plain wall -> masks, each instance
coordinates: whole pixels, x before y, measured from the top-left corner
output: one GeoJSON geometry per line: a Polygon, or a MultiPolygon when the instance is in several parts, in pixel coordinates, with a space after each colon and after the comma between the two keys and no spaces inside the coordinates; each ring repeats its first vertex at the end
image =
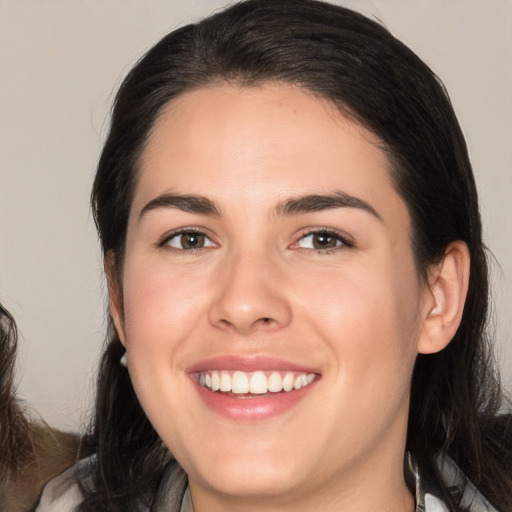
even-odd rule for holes
{"type": "MultiPolygon", "coordinates": [[[[108,113],[116,86],[139,56],[168,31],[227,3],[216,0],[91,0],[82,3],[66,0],[0,0],[0,299],[16,317],[21,334],[18,365],[19,395],[51,424],[67,429],[82,430],[92,398],[95,370],[104,335],[105,288],[102,273],[102,263],[88,201],[98,155],[108,127],[108,113]]],[[[512,384],[512,91],[512,4],[511,0],[406,1],[376,0],[343,3],[378,18],[423,58],[445,82],[468,142],[480,193],[485,239],[502,268],[494,267],[496,327],[500,359],[505,381],[512,384]]]]}

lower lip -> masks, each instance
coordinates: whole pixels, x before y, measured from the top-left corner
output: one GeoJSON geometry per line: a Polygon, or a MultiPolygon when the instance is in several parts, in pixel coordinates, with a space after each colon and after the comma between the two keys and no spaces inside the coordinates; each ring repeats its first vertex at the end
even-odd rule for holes
{"type": "Polygon", "coordinates": [[[263,395],[243,395],[243,397],[237,397],[236,395],[219,392],[213,392],[208,389],[201,386],[195,380],[194,383],[199,395],[209,408],[218,414],[228,419],[240,422],[254,422],[266,420],[282,414],[293,407],[305,398],[317,381],[318,377],[314,381],[307,386],[288,392],[270,393],[263,395]]]}

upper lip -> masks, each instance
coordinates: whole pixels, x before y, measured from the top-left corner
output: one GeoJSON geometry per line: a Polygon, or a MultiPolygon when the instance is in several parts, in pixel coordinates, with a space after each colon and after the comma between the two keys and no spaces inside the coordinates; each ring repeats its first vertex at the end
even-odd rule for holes
{"type": "Polygon", "coordinates": [[[206,359],[194,364],[187,368],[187,373],[191,373],[212,370],[223,370],[234,371],[238,370],[246,372],[254,372],[260,370],[291,371],[309,373],[320,373],[318,369],[271,356],[243,356],[226,355],[222,356],[218,356],[206,359]]]}

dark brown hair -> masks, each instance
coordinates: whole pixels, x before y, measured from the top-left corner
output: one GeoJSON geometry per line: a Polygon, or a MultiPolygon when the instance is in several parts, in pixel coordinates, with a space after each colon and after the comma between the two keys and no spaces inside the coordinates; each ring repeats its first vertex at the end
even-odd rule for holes
{"type": "MultiPolygon", "coordinates": [[[[488,499],[503,511],[512,511],[511,416],[499,412],[504,403],[486,334],[488,299],[488,272],[475,184],[464,138],[445,90],[440,80],[413,52],[379,24],[351,10],[314,0],[250,0],[236,4],[198,23],[175,30],[153,47],[128,74],[116,96],[109,133],[100,160],[92,194],[92,206],[104,253],[112,250],[116,254],[117,274],[121,275],[128,216],[140,161],[150,131],[167,103],[191,88],[223,81],[248,87],[270,81],[288,83],[306,89],[334,103],[345,114],[376,134],[389,158],[391,175],[396,189],[407,204],[412,222],[412,244],[419,272],[425,273],[428,265],[441,259],[449,242],[463,239],[471,254],[471,277],[462,323],[448,347],[440,353],[418,356],[414,370],[407,447],[424,471],[436,479],[453,511],[460,510],[456,493],[450,492],[439,475],[435,460],[441,450],[449,454],[488,499]]],[[[96,411],[90,439],[90,451],[97,454],[98,465],[94,471],[96,490],[88,494],[81,510],[135,510],[140,503],[149,503],[169,455],[140,407],[127,374],[117,363],[123,350],[112,324],[99,375],[96,411]]]]}
{"type": "Polygon", "coordinates": [[[0,429],[0,484],[5,482],[24,463],[23,455],[26,450],[28,423],[16,399],[14,387],[14,369],[17,346],[17,331],[15,323],[9,312],[0,305],[0,429]]]}
{"type": "Polygon", "coordinates": [[[0,303],[0,511],[5,512],[27,512],[35,502],[44,484],[50,479],[61,472],[78,458],[79,439],[77,435],[65,433],[52,429],[48,425],[29,421],[22,406],[16,396],[14,378],[14,369],[17,346],[17,330],[14,320],[8,311],[0,303]]]}

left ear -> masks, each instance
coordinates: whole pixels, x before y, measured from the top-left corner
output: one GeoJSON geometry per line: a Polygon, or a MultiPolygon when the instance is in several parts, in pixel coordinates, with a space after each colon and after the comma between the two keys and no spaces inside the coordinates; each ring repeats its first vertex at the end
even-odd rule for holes
{"type": "Polygon", "coordinates": [[[442,261],[429,269],[428,282],[425,291],[425,299],[422,305],[422,316],[423,328],[419,336],[417,349],[419,353],[428,354],[438,352],[445,348],[454,336],[460,324],[466,298],[469,283],[470,265],[470,258],[469,251],[465,242],[459,240],[451,243],[447,247],[442,261]]]}

